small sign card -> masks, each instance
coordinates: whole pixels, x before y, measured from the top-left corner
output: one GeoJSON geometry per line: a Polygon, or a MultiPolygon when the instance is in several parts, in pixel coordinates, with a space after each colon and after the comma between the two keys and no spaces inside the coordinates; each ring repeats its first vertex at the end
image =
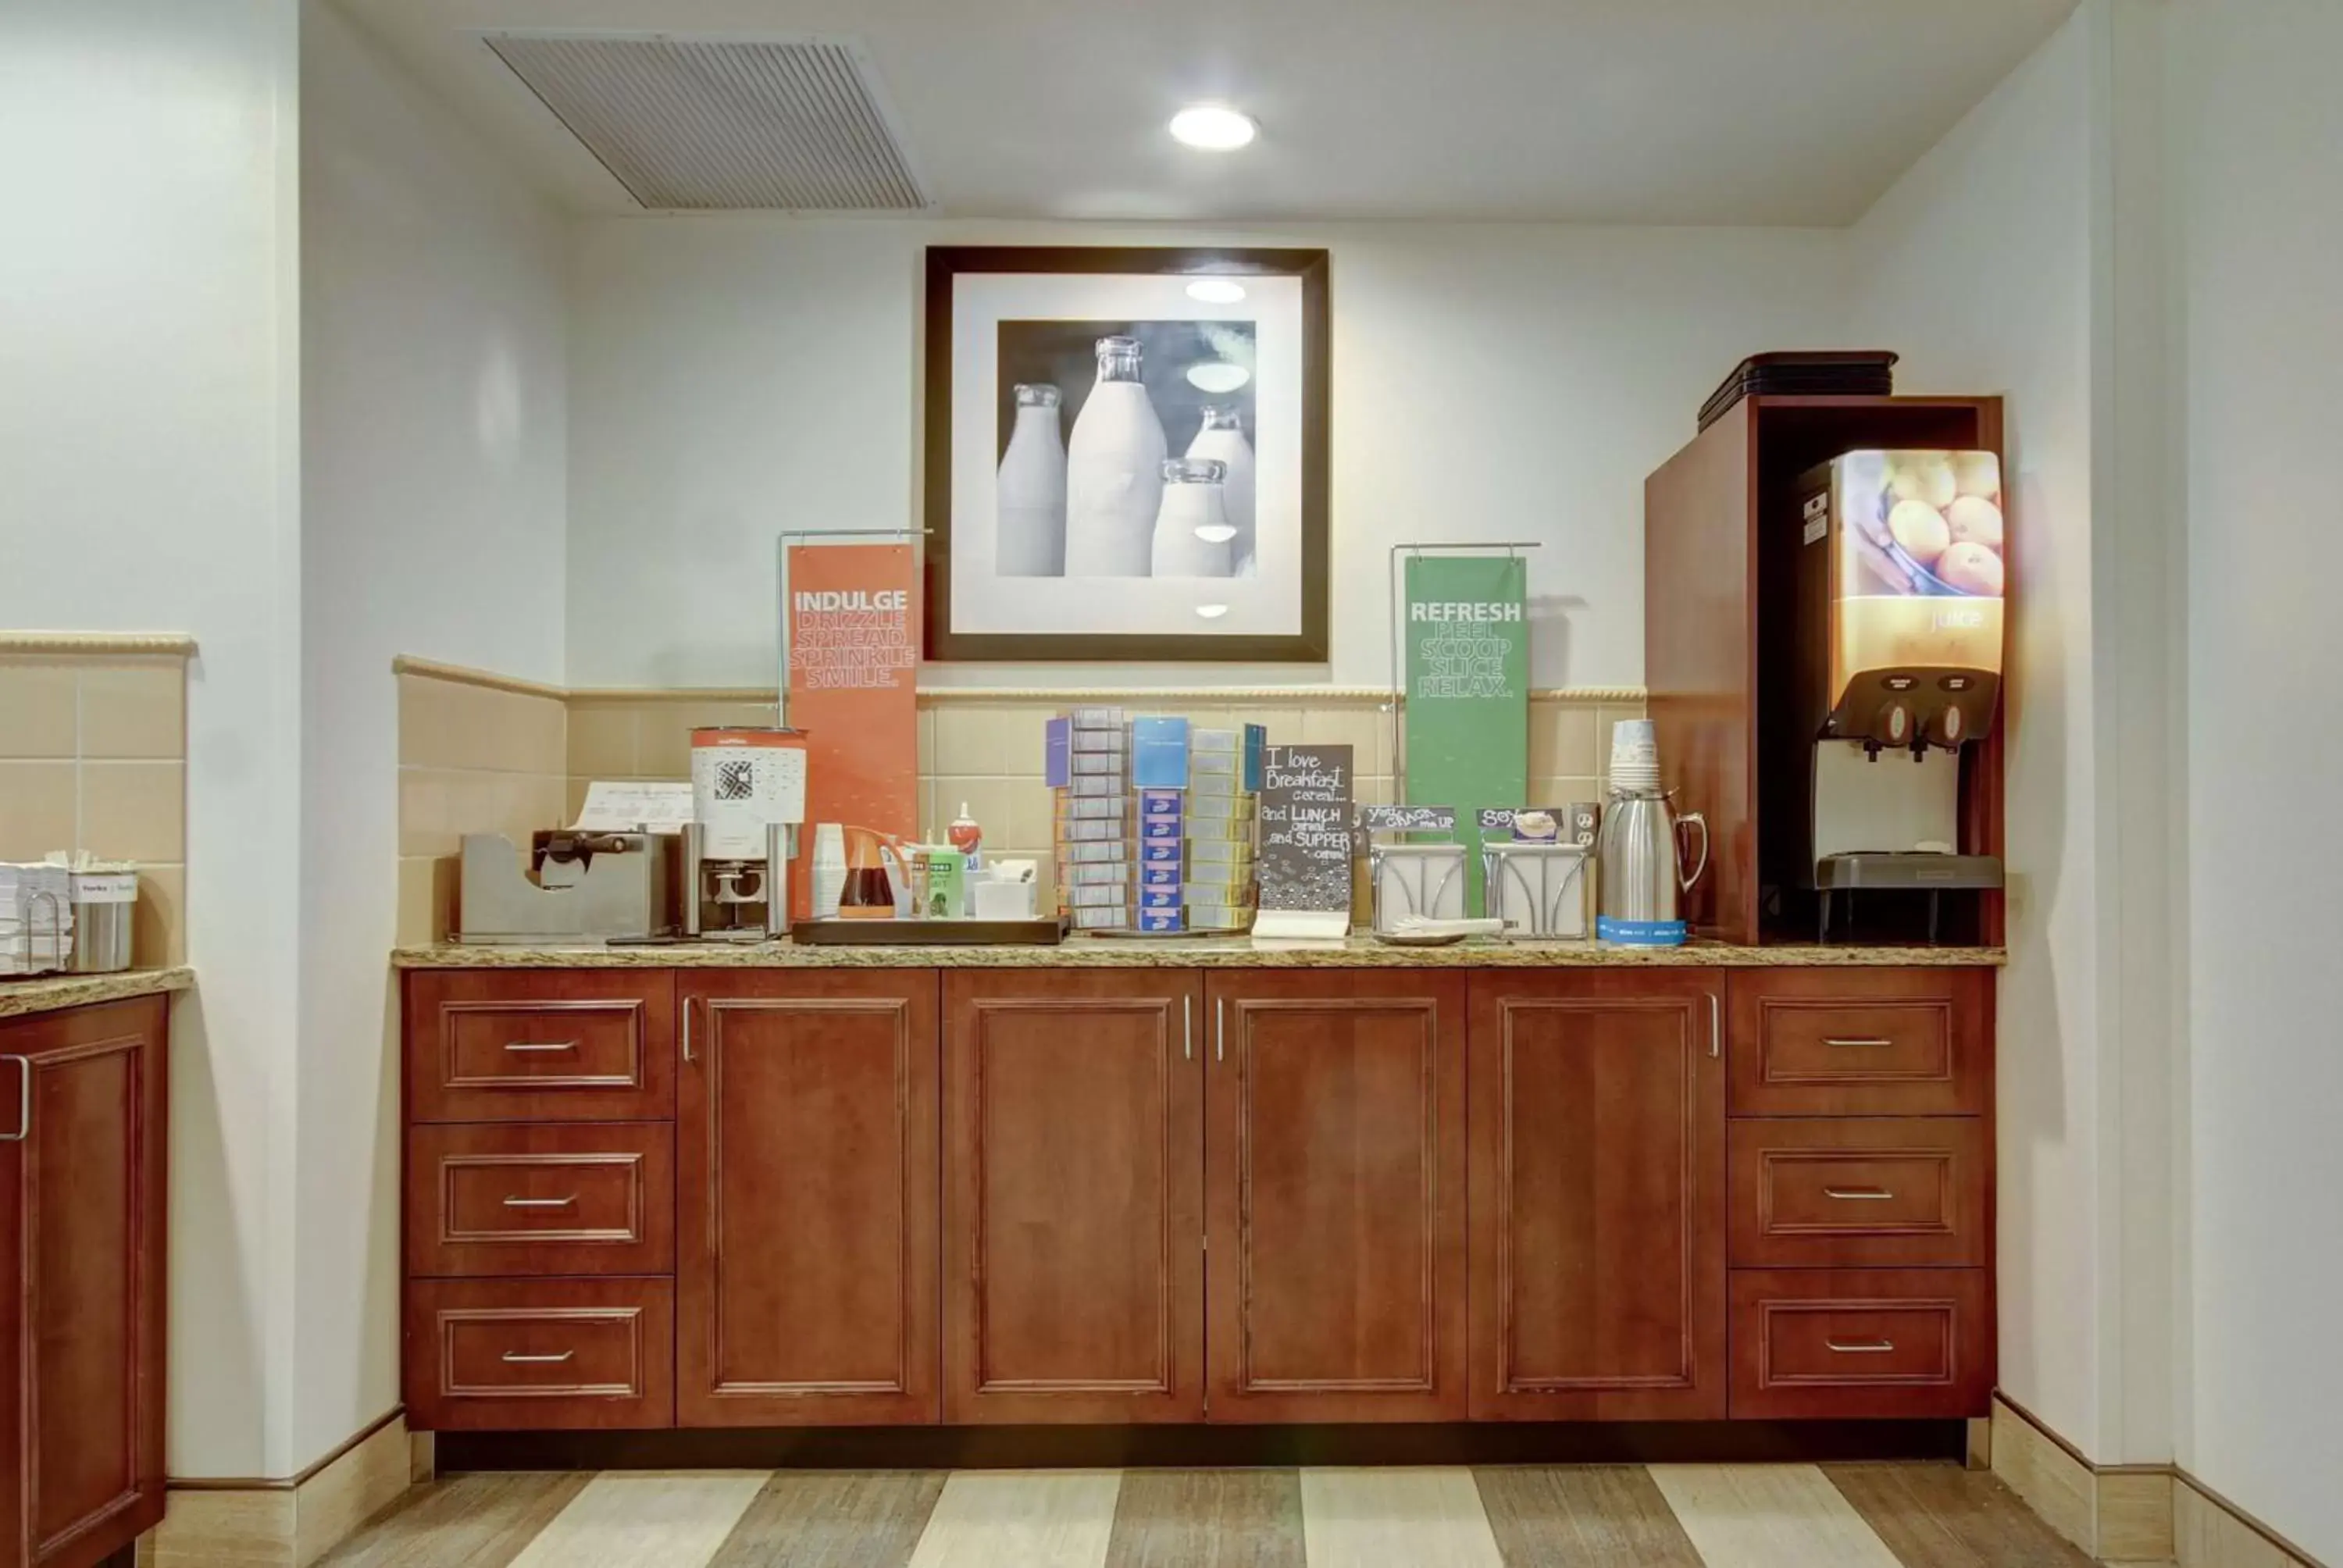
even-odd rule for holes
{"type": "Polygon", "coordinates": [[[1302,746],[1266,746],[1258,812],[1261,906],[1254,935],[1270,938],[1341,938],[1348,933],[1352,899],[1353,756],[1349,745],[1302,746]]]}
{"type": "Polygon", "coordinates": [[[1454,807],[1422,805],[1366,805],[1360,808],[1360,827],[1365,833],[1403,832],[1429,832],[1453,836],[1457,816],[1454,807]]]}

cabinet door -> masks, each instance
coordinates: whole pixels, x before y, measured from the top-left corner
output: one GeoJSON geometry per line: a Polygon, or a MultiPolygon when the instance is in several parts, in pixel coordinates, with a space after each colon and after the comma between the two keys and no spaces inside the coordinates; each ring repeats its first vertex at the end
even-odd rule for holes
{"type": "Polygon", "coordinates": [[[1464,984],[1461,975],[1376,971],[1215,974],[1208,987],[1214,1014],[1206,1146],[1209,1279],[1210,1419],[1223,1422],[1456,1421],[1465,1415],[1464,984]]]}
{"type": "Polygon", "coordinates": [[[83,1565],[128,1544],[162,1518],[165,1257],[166,1000],[154,998],[55,1013],[0,1030],[0,1380],[9,1411],[0,1439],[0,1563],[83,1565]]]}
{"type": "Polygon", "coordinates": [[[1193,971],[1128,970],[1089,973],[953,973],[947,976],[946,1420],[956,1422],[1193,1422],[1203,1411],[1201,987],[1193,971]]]}
{"type": "Polygon", "coordinates": [[[1474,975],[1472,984],[1473,1418],[1565,1420],[1710,1420],[1726,1415],[1725,1122],[1718,975],[1646,972],[1474,975]]]}
{"type": "Polygon", "coordinates": [[[686,977],[681,982],[683,1060],[678,1080],[677,1419],[680,1426],[934,1422],[937,1418],[937,981],[933,973],[763,972],[686,977]]]}

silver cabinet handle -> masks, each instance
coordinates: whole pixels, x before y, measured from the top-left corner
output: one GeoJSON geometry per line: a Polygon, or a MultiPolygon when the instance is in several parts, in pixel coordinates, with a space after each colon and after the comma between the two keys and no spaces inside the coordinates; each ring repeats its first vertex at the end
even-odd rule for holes
{"type": "Polygon", "coordinates": [[[20,1111],[18,1126],[13,1133],[0,1134],[0,1142],[21,1142],[27,1139],[31,1131],[33,1112],[33,1070],[29,1058],[22,1055],[0,1057],[0,1060],[13,1061],[18,1070],[20,1078],[20,1111]]]}
{"type": "Polygon", "coordinates": [[[507,1364],[558,1364],[568,1362],[574,1356],[575,1352],[566,1352],[556,1354],[527,1354],[508,1352],[500,1358],[507,1364]]]}
{"type": "Polygon", "coordinates": [[[578,1049],[579,1041],[572,1040],[557,1042],[529,1042],[522,1041],[508,1042],[503,1049],[508,1052],[518,1054],[573,1052],[578,1049]]]}
{"type": "Polygon", "coordinates": [[[691,1002],[687,1000],[683,1006],[681,1050],[683,1061],[688,1064],[694,1060],[691,1034],[691,1025],[693,1013],[691,1002]]]}
{"type": "Polygon", "coordinates": [[[1225,1030],[1224,1011],[1224,999],[1216,997],[1214,1010],[1215,1047],[1215,1061],[1224,1060],[1225,1030]]]}
{"type": "Polygon", "coordinates": [[[502,1201],[505,1207],[515,1209],[565,1209],[574,1206],[577,1201],[576,1195],[559,1198],[534,1198],[507,1197],[502,1201]]]}
{"type": "Polygon", "coordinates": [[[1879,1188],[1859,1189],[1825,1188],[1823,1192],[1826,1198],[1841,1201],[1890,1201],[1896,1195],[1891,1191],[1879,1188]]]}
{"type": "Polygon", "coordinates": [[[1888,1353],[1896,1348],[1892,1342],[1883,1340],[1858,1343],[1844,1343],[1835,1341],[1825,1341],[1826,1346],[1833,1352],[1847,1354],[1888,1353]]]}
{"type": "Polygon", "coordinates": [[[1826,1037],[1824,1043],[1828,1046],[1837,1048],[1884,1048],[1892,1046],[1894,1042],[1889,1039],[1879,1037],[1826,1037]]]}
{"type": "Polygon", "coordinates": [[[1717,993],[1711,992],[1708,998],[1710,1004],[1712,1029],[1711,1053],[1713,1060],[1721,1057],[1721,1003],[1717,993]]]}

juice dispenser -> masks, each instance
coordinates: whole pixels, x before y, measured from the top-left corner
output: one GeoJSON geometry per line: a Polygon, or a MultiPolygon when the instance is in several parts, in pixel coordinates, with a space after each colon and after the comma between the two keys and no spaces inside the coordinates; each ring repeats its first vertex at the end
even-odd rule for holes
{"type": "Polygon", "coordinates": [[[1800,478],[1794,540],[1775,533],[1771,548],[1795,549],[1796,723],[1805,738],[1808,813],[1777,873],[1795,886],[1819,894],[1821,930],[1827,940],[1837,897],[1877,893],[1924,897],[1928,938],[1936,938],[1943,894],[2001,887],[2001,862],[1961,844],[1961,749],[1990,733],[1998,703],[2005,638],[2003,590],[2007,544],[1999,458],[1987,451],[1867,449],[1847,452],[1800,478]]]}

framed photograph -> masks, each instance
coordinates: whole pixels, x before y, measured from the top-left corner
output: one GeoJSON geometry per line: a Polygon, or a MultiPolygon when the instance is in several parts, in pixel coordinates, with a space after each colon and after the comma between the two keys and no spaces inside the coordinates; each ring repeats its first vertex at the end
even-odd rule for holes
{"type": "Polygon", "coordinates": [[[925,459],[927,658],[935,660],[1324,661],[1328,656],[1328,257],[1323,250],[935,246],[927,250],[925,459]]]}

